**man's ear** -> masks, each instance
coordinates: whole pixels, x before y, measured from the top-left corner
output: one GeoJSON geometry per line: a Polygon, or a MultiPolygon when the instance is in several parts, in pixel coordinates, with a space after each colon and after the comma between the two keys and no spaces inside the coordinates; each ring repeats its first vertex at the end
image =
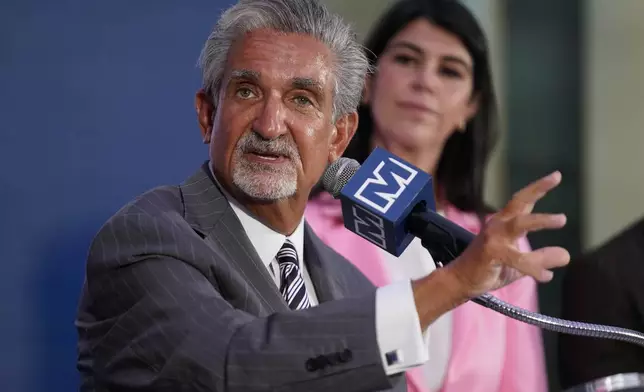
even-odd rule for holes
{"type": "Polygon", "coordinates": [[[202,88],[196,93],[195,102],[195,106],[198,120],[204,144],[209,144],[212,136],[214,113],[214,107],[212,99],[202,88]]]}
{"type": "Polygon", "coordinates": [[[341,157],[355,133],[358,125],[358,116],[357,111],[342,115],[335,123],[335,126],[331,135],[328,161],[330,163],[341,157]]]}

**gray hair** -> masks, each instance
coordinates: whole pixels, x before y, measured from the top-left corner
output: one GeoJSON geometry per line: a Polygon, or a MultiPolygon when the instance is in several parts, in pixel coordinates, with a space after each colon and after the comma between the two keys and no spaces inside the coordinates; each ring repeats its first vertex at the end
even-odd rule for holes
{"type": "Polygon", "coordinates": [[[333,118],[355,111],[359,105],[366,73],[371,69],[362,47],[357,41],[354,33],[349,25],[345,24],[339,15],[329,12],[326,7],[317,0],[241,0],[223,13],[204,46],[199,59],[199,65],[202,71],[202,81],[204,89],[216,105],[221,87],[229,50],[234,41],[250,31],[264,28],[286,33],[305,34],[313,37],[327,45],[334,55],[334,69],[335,83],[333,101],[333,118]]]}

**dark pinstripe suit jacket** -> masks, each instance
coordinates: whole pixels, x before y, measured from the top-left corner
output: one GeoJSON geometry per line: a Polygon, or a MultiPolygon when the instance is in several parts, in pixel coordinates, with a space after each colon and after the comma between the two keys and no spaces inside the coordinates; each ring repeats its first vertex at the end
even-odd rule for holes
{"type": "Polygon", "coordinates": [[[92,243],[87,262],[86,277],[76,322],[79,338],[78,365],[83,391],[341,391],[407,390],[403,376],[387,377],[383,370],[375,332],[375,288],[351,264],[322,243],[307,224],[304,245],[305,260],[320,301],[320,306],[303,311],[290,311],[227,201],[215,184],[206,164],[182,185],[156,188],[142,195],[115,214],[101,229],[92,243]]]}

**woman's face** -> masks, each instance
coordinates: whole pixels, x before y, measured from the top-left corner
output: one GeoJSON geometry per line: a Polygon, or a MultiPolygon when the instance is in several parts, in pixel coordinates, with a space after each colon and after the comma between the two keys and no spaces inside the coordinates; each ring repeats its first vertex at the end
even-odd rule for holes
{"type": "Polygon", "coordinates": [[[409,24],[392,38],[378,60],[376,74],[368,81],[364,96],[364,102],[370,105],[379,139],[387,143],[395,143],[406,149],[416,149],[422,146],[442,145],[453,132],[465,129],[466,122],[477,112],[477,100],[472,96],[473,82],[473,61],[467,49],[456,35],[432,24],[425,19],[419,19],[409,24]]]}

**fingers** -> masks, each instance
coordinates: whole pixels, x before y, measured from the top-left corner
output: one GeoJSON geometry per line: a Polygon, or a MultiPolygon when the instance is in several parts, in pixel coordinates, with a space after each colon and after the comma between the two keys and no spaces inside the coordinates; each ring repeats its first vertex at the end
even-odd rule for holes
{"type": "Polygon", "coordinates": [[[549,270],[567,265],[570,260],[570,254],[564,248],[558,247],[544,247],[530,252],[521,254],[520,257],[516,257],[512,267],[526,275],[530,275],[536,280],[543,283],[550,281],[553,276],[553,272],[549,270]]]}
{"type": "MultiPolygon", "coordinates": [[[[568,264],[570,257],[569,253],[564,249],[559,247],[549,247],[526,253],[520,252],[516,246],[516,240],[529,232],[547,229],[558,229],[566,225],[566,216],[562,214],[548,214],[532,213],[535,203],[561,182],[561,174],[557,171],[532,183],[516,193],[512,199],[503,210],[487,221],[485,227],[477,237],[476,245],[473,251],[480,253],[474,255],[473,259],[482,261],[487,267],[482,274],[476,274],[476,268],[472,268],[472,276],[484,278],[480,281],[494,284],[482,284],[483,289],[501,287],[516,278],[517,271],[524,275],[528,275],[540,282],[549,282],[553,277],[552,269],[568,264]],[[499,269],[499,263],[505,265],[499,269]],[[494,273],[501,274],[494,277],[494,273]]],[[[472,286],[476,286],[478,279],[474,279],[472,286]]],[[[475,261],[471,264],[464,261],[465,265],[476,265],[475,261]]]]}
{"type": "Polygon", "coordinates": [[[535,203],[551,190],[557,186],[561,181],[561,174],[558,170],[533,182],[516,193],[511,200],[501,212],[502,215],[507,216],[514,216],[520,214],[527,214],[533,211],[535,203]]]}
{"type": "Polygon", "coordinates": [[[563,227],[566,223],[566,218],[565,214],[531,214],[527,215],[520,215],[505,221],[505,226],[507,234],[512,238],[517,238],[525,235],[526,233],[536,231],[547,229],[558,229],[563,227]]]}

